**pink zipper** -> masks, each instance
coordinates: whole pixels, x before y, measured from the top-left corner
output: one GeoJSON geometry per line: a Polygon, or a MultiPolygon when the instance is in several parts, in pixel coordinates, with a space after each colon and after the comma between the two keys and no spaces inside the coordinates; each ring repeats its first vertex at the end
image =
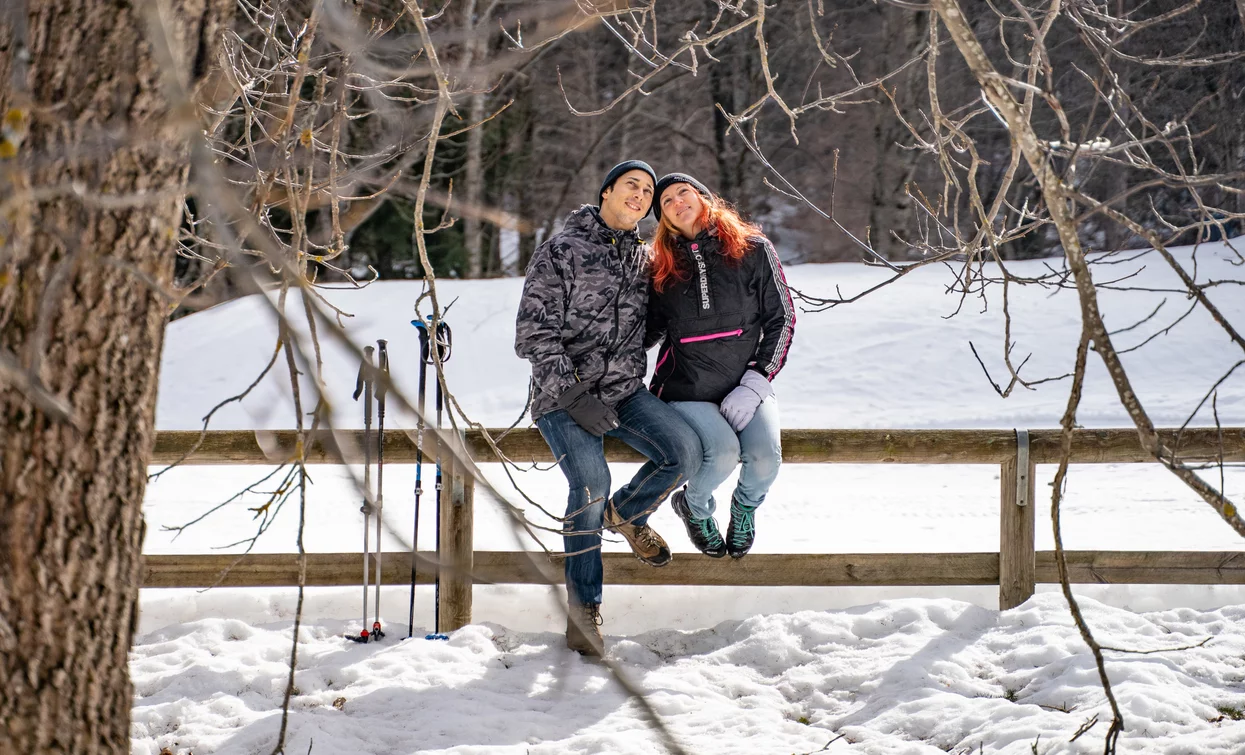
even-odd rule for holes
{"type": "Polygon", "coordinates": [[[655,367],[655,371],[659,369],[665,361],[670,355],[672,349],[667,349],[665,353],[661,357],[657,363],[655,367]]]}
{"type": "Polygon", "coordinates": [[[692,337],[681,338],[679,343],[690,343],[717,339],[742,335],[743,331],[742,328],[730,331],[692,337]]]}
{"type": "MultiPolygon", "coordinates": [[[[654,369],[653,385],[657,385],[658,376],[657,374],[661,366],[665,361],[669,357],[673,354],[673,349],[672,345],[667,347],[666,351],[659,361],[654,369]]],[[[664,381],[662,384],[657,386],[656,395],[659,399],[664,388],[664,381]]]]}

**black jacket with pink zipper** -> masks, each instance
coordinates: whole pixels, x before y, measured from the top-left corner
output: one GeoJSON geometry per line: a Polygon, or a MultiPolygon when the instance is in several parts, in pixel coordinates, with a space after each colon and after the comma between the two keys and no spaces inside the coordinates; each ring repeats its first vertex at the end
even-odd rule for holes
{"type": "Polygon", "coordinates": [[[764,236],[750,238],[750,249],[739,262],[731,262],[720,254],[721,244],[712,231],[705,231],[692,240],[678,238],[676,253],[679,267],[687,276],[687,280],[670,279],[660,293],[651,288],[646,326],[645,348],[661,342],[650,390],[665,401],[704,401],[718,403],[738,385],[746,369],[755,369],[771,381],[783,367],[794,335],[795,311],[776,250],[764,236]]]}

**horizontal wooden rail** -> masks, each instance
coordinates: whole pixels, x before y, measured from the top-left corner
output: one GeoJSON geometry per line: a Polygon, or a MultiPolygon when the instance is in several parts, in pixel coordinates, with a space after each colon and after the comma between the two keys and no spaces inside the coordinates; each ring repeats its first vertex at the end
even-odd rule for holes
{"type": "MultiPolygon", "coordinates": [[[[661,569],[650,568],[628,553],[603,553],[606,584],[705,586],[939,586],[999,584],[999,553],[803,554],[752,554],[740,561],[717,560],[698,554],[677,554],[671,564],[661,569]]],[[[1067,555],[1072,583],[1112,584],[1245,584],[1245,552],[1159,552],[1069,551],[1067,555]]],[[[151,588],[258,587],[296,586],[298,579],[297,554],[201,555],[145,555],[142,586],[151,588]]],[[[534,561],[544,555],[502,551],[475,551],[472,574],[475,584],[544,584],[534,561]]],[[[308,553],[307,586],[359,586],[361,555],[357,553],[308,553]]],[[[385,584],[409,584],[410,555],[397,553],[384,556],[382,577],[385,584]]],[[[1036,552],[1036,582],[1058,583],[1053,551],[1036,552]]],[[[419,569],[419,584],[430,584],[434,578],[434,567],[419,569]]],[[[558,577],[561,573],[560,558],[550,559],[558,577]]],[[[426,563],[434,563],[435,553],[421,553],[426,563]]]]}
{"type": "MultiPolygon", "coordinates": [[[[1058,462],[1061,451],[1060,430],[862,430],[792,429],[782,431],[783,460],[789,463],[999,464],[1000,476],[1000,552],[968,554],[753,554],[743,563],[724,563],[699,555],[681,556],[669,567],[655,571],[626,554],[605,554],[605,578],[609,583],[666,585],[802,586],[999,585],[999,606],[1006,610],[1029,599],[1036,583],[1058,581],[1051,552],[1034,552],[1036,464],[1058,462]]],[[[465,466],[445,459],[442,464],[449,505],[441,507],[439,530],[441,547],[440,632],[471,622],[472,583],[543,583],[528,554],[473,551],[472,515],[474,479],[465,466]]],[[[1081,551],[1068,554],[1073,583],[1245,584],[1245,553],[1081,551]]],[[[152,464],[222,465],[283,463],[291,459],[298,440],[294,431],[164,431],[157,434],[152,464]]],[[[297,568],[294,555],[210,556],[148,556],[144,587],[287,586],[296,584],[297,568]]],[[[1245,428],[1190,428],[1158,431],[1166,448],[1185,462],[1245,462],[1245,428]]],[[[1153,462],[1134,429],[1084,429],[1073,432],[1070,456],[1072,464],[1153,462]]],[[[314,433],[305,446],[309,463],[363,463],[363,430],[314,433]]],[[[504,457],[521,464],[554,461],[550,450],[536,429],[490,431],[504,457]]],[[[391,429],[385,433],[385,461],[399,464],[437,457],[438,435],[391,429]]],[[[360,571],[359,554],[320,554],[309,557],[307,585],[352,585],[360,571]]],[[[478,462],[499,461],[482,430],[460,436],[470,458],[478,462]]],[[[386,557],[384,581],[398,585],[409,580],[410,557],[386,557]]],[[[643,456],[611,437],[604,445],[608,461],[641,461],[643,456]]],[[[420,581],[430,581],[436,568],[430,562],[420,581]]],[[[457,446],[459,438],[448,433],[442,439],[457,446]]]]}
{"type": "MultiPolygon", "coordinates": [[[[790,463],[997,464],[1015,456],[1016,438],[1013,430],[852,430],[790,429],[782,431],[783,459],[790,463]]],[[[210,431],[201,437],[198,431],[162,431],[158,433],[151,464],[168,464],[186,457],[184,464],[201,465],[279,463],[290,457],[296,438],[294,431],[210,431]]],[[[1186,461],[1224,460],[1231,462],[1245,461],[1245,428],[1189,428],[1179,435],[1173,430],[1160,430],[1164,441],[1186,461]]],[[[1073,432],[1072,463],[1122,463],[1154,461],[1141,446],[1135,429],[1084,429],[1073,432]]],[[[310,463],[363,463],[361,430],[319,433],[308,447],[310,463]]],[[[497,444],[507,457],[519,463],[553,462],[552,454],[536,429],[513,430],[497,444]]],[[[387,463],[415,463],[417,455],[414,431],[386,430],[385,453],[387,463]]],[[[1031,455],[1035,463],[1057,463],[1059,459],[1060,430],[1030,430],[1031,455]]],[[[468,452],[476,462],[497,462],[497,458],[479,430],[464,435],[468,452]]],[[[607,458],[611,461],[642,461],[644,457],[618,440],[606,439],[607,458]]],[[[424,439],[425,459],[436,446],[434,432],[427,430],[424,439]]],[[[495,438],[503,431],[489,430],[495,438]]]]}

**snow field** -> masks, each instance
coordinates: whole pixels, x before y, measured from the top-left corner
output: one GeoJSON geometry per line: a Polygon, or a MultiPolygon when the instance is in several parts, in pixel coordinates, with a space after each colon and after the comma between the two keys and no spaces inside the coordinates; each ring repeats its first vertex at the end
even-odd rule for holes
{"type": "MultiPolygon", "coordinates": [[[[1059,595],[1041,595],[1005,614],[953,600],[901,599],[841,610],[759,616],[696,630],[660,629],[608,640],[609,657],[641,688],[680,744],[693,753],[782,753],[822,751],[840,753],[1027,752],[1100,753],[1109,715],[1095,669],[1059,595]],[[1073,744],[1067,739],[1096,714],[1100,722],[1073,744]]],[[[606,670],[564,649],[560,634],[516,632],[492,623],[464,627],[447,642],[394,639],[360,647],[339,637],[350,624],[328,621],[304,627],[291,711],[291,750],[336,753],[661,753],[658,736],[606,670]]],[[[136,678],[135,755],[156,755],[163,746],[178,752],[251,753],[272,748],[288,668],[289,622],[256,626],[230,619],[204,619],[150,633],[135,649],[132,666],[136,678]]],[[[1241,606],[1209,611],[1179,609],[1141,615],[1088,600],[1082,605],[1102,644],[1138,650],[1186,647],[1211,639],[1199,648],[1145,655],[1106,652],[1115,692],[1128,724],[1119,751],[1224,755],[1245,751],[1245,724],[1235,719],[1245,707],[1245,639],[1238,630],[1245,614],[1241,606]]]]}
{"type": "MultiPolygon", "coordinates": [[[[603,610],[609,655],[637,683],[682,745],[694,753],[1032,753],[1098,753],[1110,718],[1093,663],[1053,585],[1014,611],[997,612],[997,588],[747,588],[632,587],[607,584],[603,610]],[[1086,735],[1068,741],[1096,713],[1099,721],[1086,735]]],[[[644,753],[664,751],[654,729],[604,670],[564,649],[559,599],[546,587],[502,585],[475,588],[475,621],[445,642],[404,641],[407,589],[385,587],[382,607],[389,639],[361,647],[340,637],[358,626],[359,588],[313,588],[307,594],[287,752],[331,753],[644,753]]],[[[786,427],[1054,427],[1064,409],[1067,381],[997,397],[968,346],[974,344],[995,380],[1003,380],[1001,291],[962,301],[943,293],[951,271],[930,267],[851,305],[800,316],[789,365],[775,383],[786,427]]],[[[133,755],[270,752],[279,726],[294,607],[293,590],[145,590],[132,668],[135,685],[133,755]]],[[[1146,651],[1206,643],[1198,648],[1144,655],[1108,652],[1107,667],[1127,722],[1121,753],[1245,753],[1245,634],[1241,631],[1245,592],[1234,586],[1078,585],[1087,618],[1103,644],[1146,651]]],[[[758,516],[757,552],[974,552],[998,549],[998,469],[987,466],[789,465],[758,516]]],[[[1074,466],[1063,511],[1065,545],[1070,549],[1241,550],[1240,540],[1200,500],[1155,465],[1074,466]]],[[[208,408],[251,382],[270,357],[276,328],[253,296],[173,323],[166,339],[158,414],[160,429],[196,429],[208,408]]],[[[512,424],[526,400],[527,364],[513,356],[513,321],[521,280],[442,282],[456,343],[446,379],[471,418],[493,427],[512,424]]],[[[1241,353],[1199,312],[1124,360],[1143,403],[1159,426],[1181,425],[1241,353]]],[[[256,467],[197,467],[171,471],[147,489],[148,553],[206,552],[251,533],[248,495],[176,539],[160,527],[185,523],[268,472],[256,467]]],[[[1015,361],[1033,354],[1023,373],[1035,379],[1068,371],[1079,325],[1073,293],[1013,288],[1010,294],[1015,361]]],[[[330,292],[357,343],[389,339],[395,380],[413,396],[418,337],[408,323],[419,284],[387,281],[360,291],[330,292]]],[[[1119,349],[1136,344],[1170,324],[1187,305],[1152,254],[1099,272],[1151,291],[1103,291],[1101,304],[1111,328],[1126,328],[1165,302],[1155,319],[1115,337],[1119,349]]],[[[307,548],[319,552],[359,551],[362,532],[357,493],[342,468],[319,467],[309,496],[307,548]]],[[[215,429],[281,428],[294,425],[281,373],[269,376],[250,399],[217,414],[215,429]]],[[[879,280],[880,272],[854,264],[790,267],[790,284],[813,295],[853,294],[879,280]]],[[[409,548],[414,468],[386,465],[386,550],[409,548]]],[[[361,427],[360,409],[349,400],[358,364],[333,342],[324,344],[327,382],[339,427],[361,427]]],[[[1094,355],[1079,420],[1086,428],[1128,424],[1094,355]]],[[[476,545],[482,551],[533,547],[516,540],[495,499],[477,488],[476,545]]],[[[1225,425],[1245,425],[1245,369],[1219,385],[1214,407],[1225,425]]],[[[565,482],[555,470],[523,473],[519,484],[552,511],[564,507],[565,482]]],[[[1197,252],[1198,279],[1240,276],[1223,247],[1209,244],[1197,252]]],[[[256,545],[259,552],[293,551],[296,513],[291,507],[256,545]]],[[[1042,466],[1038,479],[1037,548],[1051,549],[1048,483],[1055,470],[1042,466]]],[[[678,553],[691,550],[676,518],[664,507],[651,521],[678,553]]],[[[1210,294],[1232,322],[1245,322],[1245,298],[1219,287],[1210,294]]],[[[1245,470],[1228,468],[1222,485],[1236,501],[1245,500],[1245,470]]],[[[431,589],[420,588],[415,630],[431,623],[431,589]]],[[[498,468],[484,471],[508,500],[519,501],[498,468]]],[[[432,538],[432,496],[425,493],[420,532],[432,538]]],[[[415,420],[391,406],[386,426],[412,428],[415,420]]],[[[1010,264],[1013,274],[1038,275],[1044,262],[1010,264]]],[[[1191,424],[1213,422],[1208,401],[1191,424]]],[[[619,463],[616,482],[635,470],[619,463]]],[[[533,522],[555,526],[529,508],[533,522]]]]}

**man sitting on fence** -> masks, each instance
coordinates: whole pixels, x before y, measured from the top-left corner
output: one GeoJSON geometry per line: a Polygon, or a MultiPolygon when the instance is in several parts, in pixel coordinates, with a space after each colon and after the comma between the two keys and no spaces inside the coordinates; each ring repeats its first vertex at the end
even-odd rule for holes
{"type": "Polygon", "coordinates": [[[602,524],[623,535],[640,561],[662,567],[672,559],[666,542],[646,524],[648,517],[675,488],[696,472],[703,452],[698,437],[679,414],[643,387],[647,359],[643,346],[648,296],[648,250],[636,233],[637,224],[650,212],[656,176],[651,167],[640,161],[626,161],[610,170],[599,191],[599,206],[586,205],[569,215],[564,227],[536,249],[530,262],[517,318],[516,353],[532,363],[532,416],[568,480],[569,490],[565,529],[565,576],[568,595],[567,645],[582,654],[599,657],[605,652],[600,632],[603,573],[600,549],[602,524]],[[603,436],[617,437],[650,459],[627,484],[610,496],[610,475],[603,448],[603,436]]]}

